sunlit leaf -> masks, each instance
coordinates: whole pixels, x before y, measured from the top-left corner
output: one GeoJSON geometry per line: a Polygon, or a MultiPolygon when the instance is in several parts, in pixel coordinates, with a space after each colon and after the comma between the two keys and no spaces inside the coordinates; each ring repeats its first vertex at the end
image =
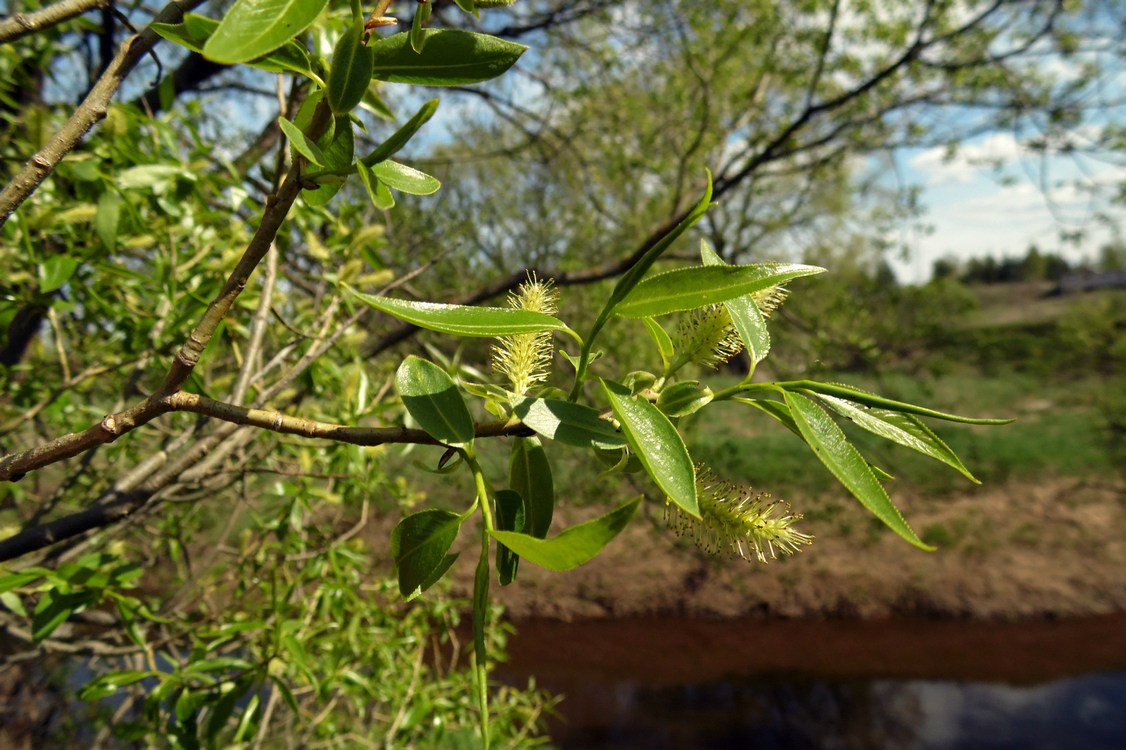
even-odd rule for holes
{"type": "Polygon", "coordinates": [[[952,467],[974,482],[980,484],[945,442],[913,415],[865,406],[850,401],[825,394],[818,394],[819,399],[863,429],[940,461],[952,467]]]}
{"type": "Polygon", "coordinates": [[[267,54],[276,49],[306,29],[320,14],[327,4],[327,0],[236,0],[202,49],[204,56],[216,62],[227,64],[235,64],[248,61],[267,54]]]}
{"type": "Polygon", "coordinates": [[[411,195],[429,195],[438,191],[441,186],[440,181],[429,175],[402,164],[388,160],[375,163],[371,168],[373,173],[380,181],[389,187],[411,195]]]}
{"type": "Polygon", "coordinates": [[[694,517],[699,517],[695,469],[684,443],[677,429],[659,409],[644,399],[631,396],[627,388],[603,379],[602,384],[612,408],[633,451],[641,461],[647,472],[673,503],[694,517]]]}
{"type": "Polygon", "coordinates": [[[492,337],[553,330],[562,330],[567,327],[558,319],[542,313],[515,309],[454,305],[411,301],[361,293],[344,284],[345,290],[364,303],[404,321],[426,329],[454,335],[477,337],[492,337]]]}
{"type": "Polygon", "coordinates": [[[495,539],[521,557],[547,569],[561,571],[576,568],[597,556],[630,521],[640,503],[638,498],[601,517],[568,529],[551,539],[541,539],[522,533],[499,531],[490,532],[495,539]]]}
{"type": "MultiPolygon", "coordinates": [[[[770,336],[765,319],[755,303],[752,295],[745,295],[728,300],[723,303],[753,363],[757,364],[765,358],[769,352],[771,343],[770,336]]],[[[724,262],[705,240],[701,240],[701,255],[704,264],[710,266],[725,266],[724,262]]]]}
{"type": "Polygon", "coordinates": [[[337,42],[334,49],[327,84],[327,100],[334,114],[346,114],[358,105],[371,82],[373,60],[371,49],[362,43],[363,32],[362,25],[349,25],[337,42]]]}
{"type": "Polygon", "coordinates": [[[440,29],[427,29],[422,32],[419,43],[423,48],[421,53],[412,48],[410,34],[406,32],[393,35],[373,42],[371,46],[374,53],[374,78],[384,81],[436,86],[452,86],[476,83],[494,78],[505,73],[528,47],[487,35],[458,30],[440,29]]]}
{"type": "Polygon", "coordinates": [[[890,399],[847,385],[831,383],[822,383],[806,380],[798,380],[778,384],[788,389],[805,390],[820,394],[839,397],[868,406],[960,423],[980,425],[999,425],[1011,423],[1014,419],[989,419],[971,418],[938,411],[915,405],[890,399]]]}
{"type": "Polygon", "coordinates": [[[319,166],[325,166],[326,158],[318,146],[301,131],[298,126],[281,116],[278,120],[280,128],[296,151],[313,163],[319,166]]]}
{"type": "Polygon", "coordinates": [[[453,446],[464,446],[472,441],[474,434],[474,423],[462,396],[452,378],[440,366],[411,354],[404,360],[396,374],[395,384],[406,409],[427,434],[442,443],[453,446]]]}
{"type": "Polygon", "coordinates": [[[656,274],[641,280],[628,296],[612,310],[615,315],[632,318],[655,316],[702,307],[727,301],[771,287],[795,278],[824,272],[823,268],[798,264],[764,263],[745,266],[708,266],[685,268],[656,274]]]}
{"type": "Polygon", "coordinates": [[[39,265],[38,271],[39,291],[45,295],[56,291],[69,281],[80,265],[79,259],[64,255],[54,255],[39,265]]]}
{"type": "Polygon", "coordinates": [[[864,458],[848,440],[841,429],[823,409],[804,395],[786,390],[783,396],[797,427],[816,456],[845,487],[870,511],[890,528],[915,546],[928,551],[934,548],[924,544],[908,525],[892,502],[864,458]]]}
{"type": "Polygon", "coordinates": [[[514,412],[525,425],[540,435],[565,444],[583,447],[621,448],[627,444],[625,437],[609,421],[602,419],[599,413],[591,407],[559,399],[534,399],[528,398],[515,405],[514,412]]]}

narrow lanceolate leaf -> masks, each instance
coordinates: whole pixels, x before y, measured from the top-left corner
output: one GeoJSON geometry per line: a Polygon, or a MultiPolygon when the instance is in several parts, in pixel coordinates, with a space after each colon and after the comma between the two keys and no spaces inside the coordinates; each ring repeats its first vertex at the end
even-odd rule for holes
{"type": "MultiPolygon", "coordinates": [[[[760,363],[769,353],[771,342],[765,319],[750,294],[723,302],[734,326],[744,344],[753,363],[760,363]]],[[[705,240],[701,240],[701,254],[703,263],[707,266],[728,266],[705,240]]]]}
{"type": "Polygon", "coordinates": [[[422,32],[418,40],[423,50],[417,53],[412,47],[409,33],[399,33],[375,42],[371,45],[374,55],[374,78],[385,81],[437,86],[467,85],[491,79],[505,73],[528,47],[487,35],[464,31],[428,29],[422,32]]]}
{"type": "Polygon", "coordinates": [[[327,4],[327,0],[237,0],[203,47],[203,56],[223,64],[238,64],[265,55],[281,46],[311,25],[327,4]]]}
{"type": "Polygon", "coordinates": [[[512,530],[522,531],[538,538],[545,538],[552,522],[555,500],[552,473],[543,447],[538,437],[517,437],[514,441],[509,468],[509,485],[523,500],[525,523],[524,528],[512,530]]]}
{"type": "Polygon", "coordinates": [[[311,162],[319,166],[325,166],[326,158],[318,146],[303,133],[298,126],[281,116],[278,121],[281,129],[295,150],[311,162]]]}
{"type": "Polygon", "coordinates": [[[676,428],[659,409],[644,399],[632,397],[628,389],[612,381],[601,380],[602,384],[614,412],[631,447],[650,476],[675,504],[693,517],[700,518],[697,496],[695,469],[684,443],[676,428]]]}
{"type": "MultiPolygon", "coordinates": [[[[348,115],[337,115],[334,119],[334,127],[319,144],[324,161],[323,167],[332,170],[345,170],[352,166],[355,147],[355,137],[352,123],[348,115]]],[[[341,188],[346,178],[333,175],[315,189],[302,191],[302,199],[310,206],[322,206],[327,204],[341,188]]]]}
{"type": "Polygon", "coordinates": [[[804,440],[803,436],[790,412],[789,407],[784,403],[775,400],[763,399],[735,398],[734,401],[752,406],[766,413],[788,428],[793,433],[804,440]]]}
{"type": "Polygon", "coordinates": [[[522,401],[514,407],[514,412],[525,425],[540,435],[565,444],[583,447],[597,447],[609,449],[620,449],[627,445],[626,439],[609,421],[602,419],[598,412],[592,408],[572,402],[558,399],[529,399],[522,401]]]}
{"type": "Polygon", "coordinates": [[[370,48],[363,44],[363,26],[356,24],[348,27],[335,45],[329,75],[327,81],[327,100],[334,114],[348,113],[359,104],[365,92],[371,84],[373,60],[370,48]]]}
{"type": "Polygon", "coordinates": [[[370,167],[389,158],[409,142],[412,138],[435,113],[439,104],[439,99],[432,99],[422,105],[416,114],[382,143],[370,154],[362,159],[362,163],[370,167]]]}
{"type": "Polygon", "coordinates": [[[499,542],[521,557],[550,570],[560,571],[573,569],[587,562],[599,554],[604,548],[630,521],[640,502],[638,498],[599,518],[568,529],[552,539],[540,539],[526,534],[502,531],[494,531],[490,534],[499,542]]]}
{"type": "Polygon", "coordinates": [[[615,315],[632,318],[655,316],[717,304],[777,285],[798,277],[820,273],[825,270],[819,267],[798,264],[764,263],[744,266],[705,266],[679,269],[650,276],[640,281],[628,296],[613,309],[615,315]]]}
{"type": "MultiPolygon", "coordinates": [[[[498,490],[496,494],[496,529],[500,531],[517,532],[524,532],[526,528],[526,518],[524,501],[519,493],[513,490],[498,490]]],[[[514,581],[518,572],[519,556],[502,545],[497,545],[496,560],[498,581],[502,587],[514,581]]]]}
{"type": "Polygon", "coordinates": [[[370,168],[361,161],[357,161],[356,166],[359,175],[367,193],[373,204],[378,208],[382,208],[380,196],[377,194],[379,183],[372,173],[370,168]]]}
{"type": "Polygon", "coordinates": [[[777,384],[785,388],[811,391],[819,395],[835,396],[868,406],[954,422],[978,425],[1001,425],[1011,423],[1014,419],[986,419],[966,417],[938,411],[915,405],[886,398],[851,386],[840,384],[821,383],[813,381],[801,380],[777,384]]]}
{"type": "Polygon", "coordinates": [[[411,301],[360,293],[344,284],[344,289],[361,301],[381,311],[419,327],[453,335],[477,337],[490,337],[566,329],[565,323],[551,316],[541,313],[510,308],[499,308],[453,305],[411,301]]]}
{"type": "Polygon", "coordinates": [[[643,322],[654,341],[662,358],[663,364],[667,365],[674,355],[674,346],[670,336],[658,322],[653,318],[649,317],[644,317],[643,322]]]}
{"type": "Polygon", "coordinates": [[[430,436],[445,444],[453,446],[466,446],[472,441],[474,434],[474,423],[467,407],[453,379],[440,366],[411,354],[400,366],[396,374],[396,387],[408,412],[430,436]]]}
{"type": "MultiPolygon", "coordinates": [[[[183,23],[175,25],[154,23],[150,26],[157,34],[194,52],[202,53],[204,46],[219,25],[219,21],[192,13],[184,14],[183,23]]],[[[315,79],[308,53],[304,46],[291,40],[264,56],[245,62],[249,65],[270,72],[291,72],[315,79]]]]}
{"type": "Polygon", "coordinates": [[[425,43],[425,26],[431,14],[432,6],[432,2],[422,2],[416,6],[416,11],[412,23],[410,34],[410,40],[412,49],[417,53],[422,53],[425,43]]]}
{"type": "Polygon", "coordinates": [[[976,483],[981,484],[969,471],[948,445],[914,415],[860,405],[851,401],[820,393],[818,398],[839,413],[867,431],[945,463],[976,483]]]}
{"type": "Polygon", "coordinates": [[[403,518],[393,531],[391,537],[392,552],[397,569],[400,594],[406,598],[411,598],[424,591],[441,577],[456,556],[447,554],[458,534],[462,520],[461,515],[438,509],[428,509],[403,518]]]}
{"type": "Polygon", "coordinates": [[[415,169],[393,161],[386,160],[372,165],[371,170],[378,179],[389,187],[411,195],[431,195],[441,188],[441,182],[432,176],[415,169]]]}
{"type": "Polygon", "coordinates": [[[848,490],[870,511],[894,531],[915,546],[930,551],[934,548],[924,544],[908,525],[892,502],[863,457],[847,439],[842,430],[822,408],[804,395],[787,390],[784,394],[786,403],[795,422],[803,437],[819,459],[848,490]]]}

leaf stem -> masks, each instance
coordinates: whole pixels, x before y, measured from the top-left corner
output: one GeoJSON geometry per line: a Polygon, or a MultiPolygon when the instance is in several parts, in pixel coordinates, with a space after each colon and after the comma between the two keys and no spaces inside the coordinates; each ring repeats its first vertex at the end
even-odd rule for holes
{"type": "Polygon", "coordinates": [[[477,501],[483,516],[481,552],[474,579],[472,623],[473,627],[474,655],[473,664],[475,676],[483,749],[488,750],[490,745],[488,699],[488,670],[485,635],[489,604],[490,570],[489,560],[490,544],[490,532],[495,529],[490,500],[491,495],[486,477],[474,454],[471,445],[462,450],[465,461],[473,473],[477,495],[477,501]]]}

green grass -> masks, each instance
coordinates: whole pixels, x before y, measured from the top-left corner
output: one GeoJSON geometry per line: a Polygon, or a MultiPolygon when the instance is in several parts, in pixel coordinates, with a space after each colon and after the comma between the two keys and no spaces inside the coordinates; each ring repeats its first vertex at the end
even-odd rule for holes
{"type": "MultiPolygon", "coordinates": [[[[1109,448],[1109,434],[1097,409],[1106,383],[1096,377],[1069,384],[1049,383],[1026,373],[1009,372],[999,377],[958,374],[922,378],[898,374],[861,378],[842,375],[825,380],[838,380],[902,400],[973,416],[1016,417],[1016,423],[991,427],[960,425],[930,420],[930,424],[980,480],[988,484],[1062,476],[1110,476],[1117,467],[1109,448]]],[[[719,475],[781,495],[818,494],[835,486],[835,480],[797,437],[766,416],[745,405],[727,404],[714,406],[687,427],[690,452],[713,467],[719,475]]],[[[905,483],[925,494],[943,494],[961,491],[971,486],[969,481],[945,465],[849,426],[847,433],[869,460],[897,478],[888,488],[905,483]]]]}

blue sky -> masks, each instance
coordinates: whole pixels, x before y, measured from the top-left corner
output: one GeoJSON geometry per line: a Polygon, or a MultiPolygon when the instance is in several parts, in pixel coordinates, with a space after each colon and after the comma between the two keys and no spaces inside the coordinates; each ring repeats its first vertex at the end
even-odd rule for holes
{"type": "Polygon", "coordinates": [[[915,282],[927,279],[935,259],[946,256],[962,259],[985,256],[1023,256],[1032,242],[1043,251],[1057,252],[1072,261],[1095,257],[1100,246],[1114,237],[1110,228],[1095,219],[1100,211],[1121,222],[1126,218],[1126,207],[1111,205],[1108,198],[1126,179],[1126,166],[1085,156],[1057,156],[1045,158],[1022,147],[1016,137],[1008,133],[994,133],[967,141],[952,159],[943,148],[904,150],[896,154],[903,180],[922,187],[922,201],[926,209],[923,222],[934,229],[930,235],[907,228],[898,240],[913,249],[908,260],[893,260],[893,266],[902,280],[915,282]],[[1062,242],[1060,234],[1082,230],[1086,233],[1081,243],[1062,242]]]}

